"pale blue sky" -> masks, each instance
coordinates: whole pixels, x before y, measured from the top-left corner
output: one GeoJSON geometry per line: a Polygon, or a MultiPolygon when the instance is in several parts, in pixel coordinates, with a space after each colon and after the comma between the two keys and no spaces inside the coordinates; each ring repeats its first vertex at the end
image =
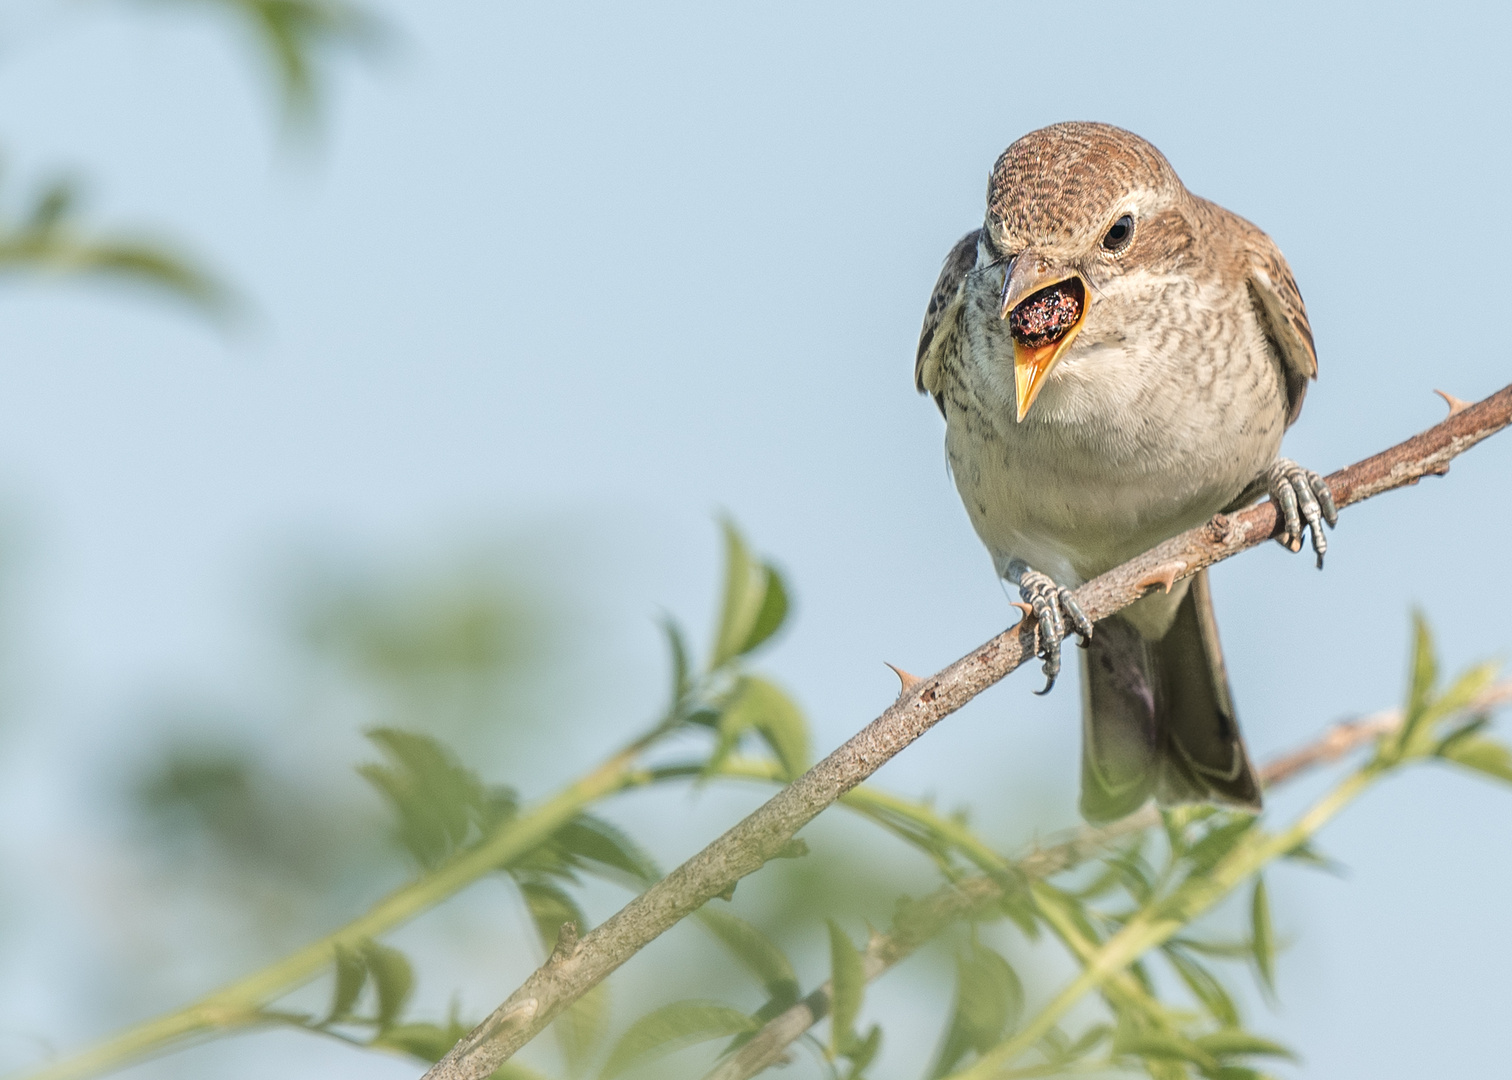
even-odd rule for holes
{"type": "MultiPolygon", "coordinates": [[[[275,563],[304,544],[402,556],[493,533],[563,538],[550,572],[574,580],[609,628],[628,718],[649,713],[662,677],[652,618],[662,605],[698,624],[706,615],[718,553],[710,515],[726,509],[790,572],[799,620],[768,663],[806,705],[826,751],[871,717],[894,690],[882,661],[929,672],[1000,629],[1012,615],[945,474],[940,417],[910,385],[917,328],[943,253],[978,220],[991,161],[1018,134],[1059,119],[1104,119],[1142,133],[1165,152],[1190,188],[1252,219],[1279,241],[1308,301],[1322,368],[1287,453],[1325,472],[1369,454],[1441,418],[1434,387],[1477,399],[1508,382],[1507,313],[1512,16],[1503,5],[1077,4],[1069,19],[1040,5],[391,3],[384,7],[406,40],[387,60],[339,79],[324,149],[306,160],[279,152],[263,88],[209,23],[106,6],[7,4],[0,12],[0,130],[9,193],[62,165],[94,177],[97,220],[157,223],[188,239],[259,308],[257,332],[233,343],[168,307],[94,289],[8,283],[0,296],[0,492],[21,548],[14,722],[6,751],[7,868],[34,884],[12,890],[5,1026],[80,1039],[121,1003],[66,1004],[81,955],[65,931],[111,848],[75,795],[93,770],[133,746],[135,712],[165,685],[246,686],[275,563]]],[[[1343,880],[1283,872],[1274,888],[1292,951],[1282,961],[1282,1008],[1257,1023],[1303,1050],[1299,1075],[1339,1080],[1498,1075],[1506,1068],[1512,791],[1426,768],[1389,784],[1329,830],[1322,846],[1352,869],[1343,880]]],[[[1217,570],[1218,609],[1242,721],[1261,757],[1298,743],[1333,719],[1394,704],[1402,686],[1409,609],[1426,611],[1450,668],[1512,650],[1512,437],[1503,436],[1456,463],[1452,475],[1347,512],[1322,575],[1275,547],[1217,570]]],[[[881,773],[886,786],[982,803],[987,823],[1049,801],[1052,823],[1074,815],[1078,700],[1071,682],[1043,701],[1027,672],[983,697],[881,773]]],[[[530,794],[587,763],[610,720],[604,726],[524,785],[530,794]]],[[[659,850],[672,863],[726,825],[693,818],[659,850]]],[[[189,1075],[171,1061],[140,1076],[189,1075]]]]}

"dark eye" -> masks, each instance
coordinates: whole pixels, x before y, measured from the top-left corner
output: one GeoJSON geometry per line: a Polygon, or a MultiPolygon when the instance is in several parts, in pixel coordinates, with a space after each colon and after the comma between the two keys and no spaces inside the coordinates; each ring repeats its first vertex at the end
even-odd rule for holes
{"type": "Polygon", "coordinates": [[[1101,246],[1106,252],[1117,253],[1129,245],[1134,233],[1134,221],[1131,215],[1125,214],[1116,220],[1104,236],[1101,242],[1101,246]]]}

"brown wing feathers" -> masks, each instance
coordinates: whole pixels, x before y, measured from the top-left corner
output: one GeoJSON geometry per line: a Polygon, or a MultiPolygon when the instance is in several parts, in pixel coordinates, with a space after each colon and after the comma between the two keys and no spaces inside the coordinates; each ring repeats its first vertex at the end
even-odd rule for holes
{"type": "Polygon", "coordinates": [[[926,376],[926,358],[944,321],[958,297],[966,275],[975,266],[980,229],[967,234],[955,244],[947,256],[927,307],[922,327],[916,356],[915,379],[916,387],[921,393],[928,392],[932,393],[939,408],[944,413],[943,396],[926,376]]]}

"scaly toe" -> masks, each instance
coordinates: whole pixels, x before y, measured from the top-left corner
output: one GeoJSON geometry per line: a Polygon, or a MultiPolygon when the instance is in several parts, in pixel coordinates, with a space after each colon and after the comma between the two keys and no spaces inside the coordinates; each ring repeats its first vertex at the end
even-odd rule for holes
{"type": "Polygon", "coordinates": [[[1305,469],[1288,459],[1280,458],[1270,468],[1267,474],[1268,488],[1277,506],[1281,527],[1276,539],[1294,553],[1300,551],[1308,533],[1317,558],[1317,566],[1321,570],[1327,549],[1324,524],[1333,527],[1337,520],[1337,507],[1326,482],[1315,472],[1305,469]]]}

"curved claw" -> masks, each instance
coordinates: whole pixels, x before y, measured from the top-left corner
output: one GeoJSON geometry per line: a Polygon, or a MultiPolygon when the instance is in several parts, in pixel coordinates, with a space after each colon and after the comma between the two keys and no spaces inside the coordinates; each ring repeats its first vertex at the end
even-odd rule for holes
{"type": "Polygon", "coordinates": [[[1317,558],[1317,567],[1321,570],[1328,544],[1323,529],[1324,522],[1331,528],[1337,524],[1337,508],[1327,484],[1318,473],[1303,468],[1290,459],[1280,458],[1270,468],[1266,474],[1270,493],[1277,506],[1282,528],[1276,539],[1294,553],[1300,551],[1305,534],[1310,532],[1312,546],[1317,558]]]}
{"type": "Polygon", "coordinates": [[[1046,574],[1024,567],[1019,573],[1019,590],[1024,602],[1014,605],[1025,609],[1025,621],[1032,621],[1037,625],[1039,640],[1039,654],[1043,659],[1042,671],[1047,679],[1045,687],[1036,693],[1041,696],[1048,694],[1054,686],[1061,669],[1061,646],[1067,631],[1065,623],[1069,620],[1071,628],[1080,638],[1084,647],[1092,632],[1092,624],[1069,590],[1058,585],[1046,574]]]}

